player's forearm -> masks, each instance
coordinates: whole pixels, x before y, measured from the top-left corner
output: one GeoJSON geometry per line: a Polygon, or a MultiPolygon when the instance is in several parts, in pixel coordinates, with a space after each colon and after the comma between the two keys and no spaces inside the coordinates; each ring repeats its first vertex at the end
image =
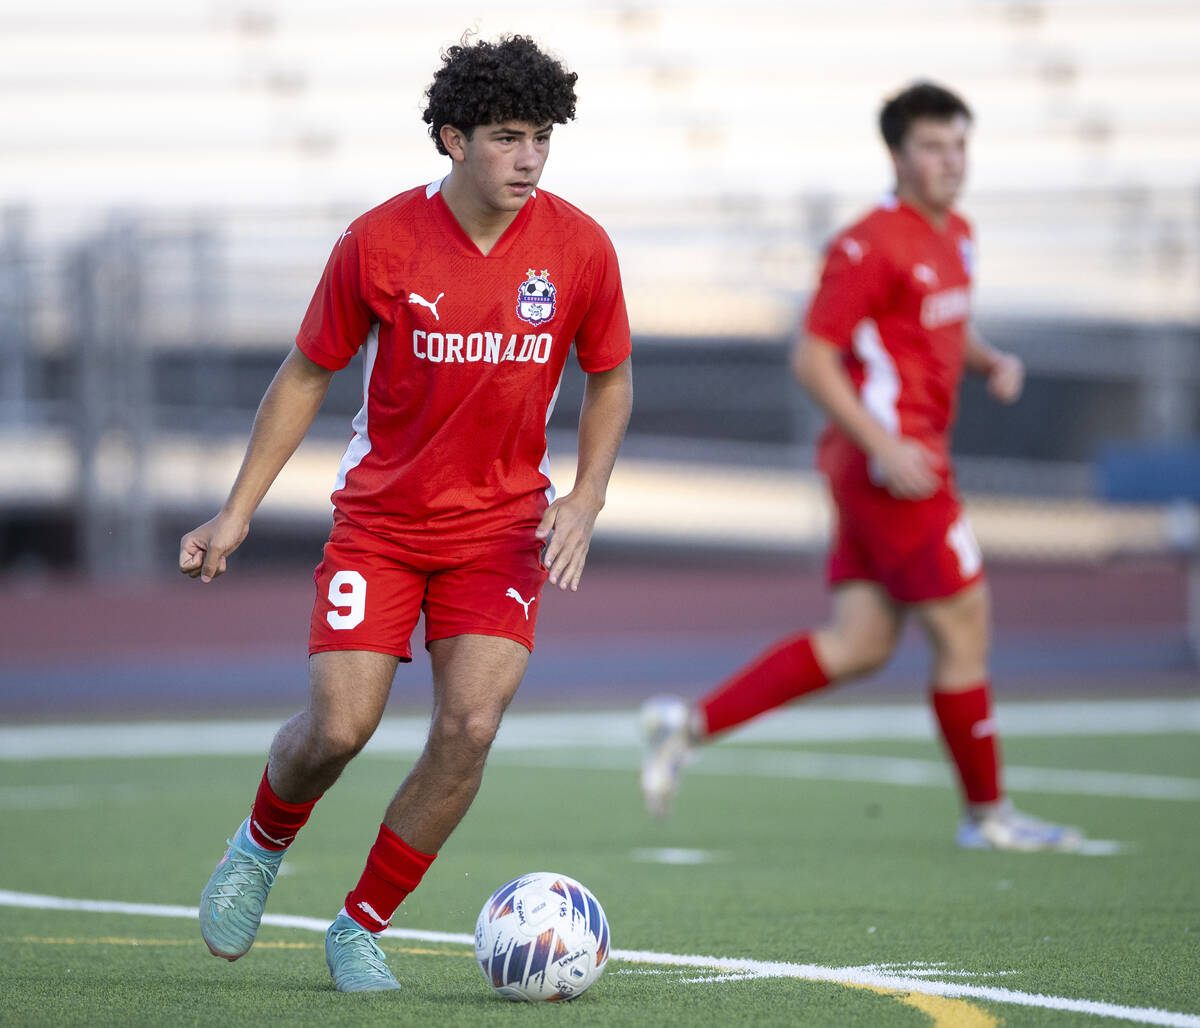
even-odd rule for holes
{"type": "Polygon", "coordinates": [[[894,439],[866,409],[842,363],[841,352],[831,344],[810,335],[799,342],[793,354],[792,367],[795,377],[834,422],[868,455],[876,455],[894,439]]]}
{"type": "Polygon", "coordinates": [[[322,404],[333,373],[313,363],[294,347],[277,372],[260,403],[242,464],[223,510],[248,521],[280,472],[304,438],[322,404]]]}
{"type": "Polygon", "coordinates": [[[573,492],[587,494],[593,499],[597,511],[604,505],[608,483],[631,416],[633,395],[631,361],[627,358],[623,363],[610,371],[588,374],[579,422],[577,471],[573,492]]]}
{"type": "Polygon", "coordinates": [[[973,327],[968,327],[966,334],[966,340],[964,358],[964,365],[967,370],[975,374],[986,376],[993,371],[1000,358],[1000,352],[986,343],[973,327]]]}

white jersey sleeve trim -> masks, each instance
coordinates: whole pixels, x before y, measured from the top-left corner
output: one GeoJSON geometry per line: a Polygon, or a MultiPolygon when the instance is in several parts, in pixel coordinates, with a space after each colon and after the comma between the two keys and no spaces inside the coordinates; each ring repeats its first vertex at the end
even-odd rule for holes
{"type": "MultiPolygon", "coordinates": [[[[900,378],[894,361],[884,346],[876,324],[872,319],[863,319],[853,332],[853,350],[865,369],[860,394],[862,401],[867,410],[884,428],[890,435],[898,436],[900,432],[898,405],[900,390],[900,378]]],[[[876,484],[884,485],[884,477],[876,461],[871,460],[870,476],[876,484]]]]}
{"type": "Polygon", "coordinates": [[[354,434],[342,458],[333,491],[334,495],[345,487],[348,473],[360,464],[371,450],[372,446],[369,435],[369,419],[370,385],[378,349],[379,324],[372,325],[371,331],[364,345],[363,380],[363,403],[352,422],[354,434]]]}
{"type": "MultiPolygon", "coordinates": [[[[548,504],[553,503],[556,495],[556,489],[550,477],[550,463],[548,443],[539,465],[539,472],[545,477],[549,484],[545,492],[548,504]]],[[[556,404],[561,389],[562,373],[560,377],[550,400],[546,413],[545,422],[547,426],[556,404]]]]}

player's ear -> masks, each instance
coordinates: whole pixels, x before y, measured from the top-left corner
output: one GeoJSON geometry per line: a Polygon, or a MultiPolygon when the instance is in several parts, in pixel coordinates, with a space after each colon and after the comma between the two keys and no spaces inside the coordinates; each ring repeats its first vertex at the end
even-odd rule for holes
{"type": "Polygon", "coordinates": [[[465,159],[465,146],[468,138],[466,134],[454,126],[447,124],[442,126],[439,135],[442,143],[453,161],[461,161],[465,159]]]}

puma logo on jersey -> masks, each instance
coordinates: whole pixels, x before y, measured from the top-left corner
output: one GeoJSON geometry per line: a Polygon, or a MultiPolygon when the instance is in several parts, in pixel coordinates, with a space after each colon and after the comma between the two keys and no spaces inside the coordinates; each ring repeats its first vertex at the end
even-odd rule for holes
{"type": "Polygon", "coordinates": [[[524,607],[525,619],[528,620],[529,614],[529,607],[536,598],[536,597],[525,600],[516,589],[511,587],[507,589],[506,596],[512,598],[524,607]]]}
{"type": "Polygon", "coordinates": [[[388,921],[382,918],[373,908],[369,903],[362,901],[356,905],[358,909],[362,910],[369,917],[384,928],[388,927],[388,921]]]}
{"type": "Polygon", "coordinates": [[[341,236],[338,241],[337,245],[339,248],[344,239],[352,233],[352,230],[348,228],[341,236]]]}
{"type": "Polygon", "coordinates": [[[437,311],[437,305],[445,294],[443,292],[438,294],[437,298],[431,302],[414,292],[410,292],[408,296],[408,303],[415,304],[428,308],[433,314],[436,320],[441,321],[437,311]]]}
{"type": "Polygon", "coordinates": [[[861,263],[865,254],[864,246],[852,237],[846,236],[841,239],[839,245],[850,261],[856,264],[861,263]]]}

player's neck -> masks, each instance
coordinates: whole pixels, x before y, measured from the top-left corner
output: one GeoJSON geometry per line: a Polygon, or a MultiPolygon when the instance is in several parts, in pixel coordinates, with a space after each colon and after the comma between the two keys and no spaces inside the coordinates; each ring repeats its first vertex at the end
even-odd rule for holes
{"type": "Polygon", "coordinates": [[[463,231],[483,255],[487,255],[520,213],[521,208],[514,210],[500,210],[488,204],[452,173],[444,182],[441,191],[443,200],[463,231]]]}
{"type": "Polygon", "coordinates": [[[913,209],[934,227],[939,232],[945,229],[951,209],[947,206],[935,206],[928,203],[910,190],[898,187],[895,193],[897,201],[913,209]]]}

